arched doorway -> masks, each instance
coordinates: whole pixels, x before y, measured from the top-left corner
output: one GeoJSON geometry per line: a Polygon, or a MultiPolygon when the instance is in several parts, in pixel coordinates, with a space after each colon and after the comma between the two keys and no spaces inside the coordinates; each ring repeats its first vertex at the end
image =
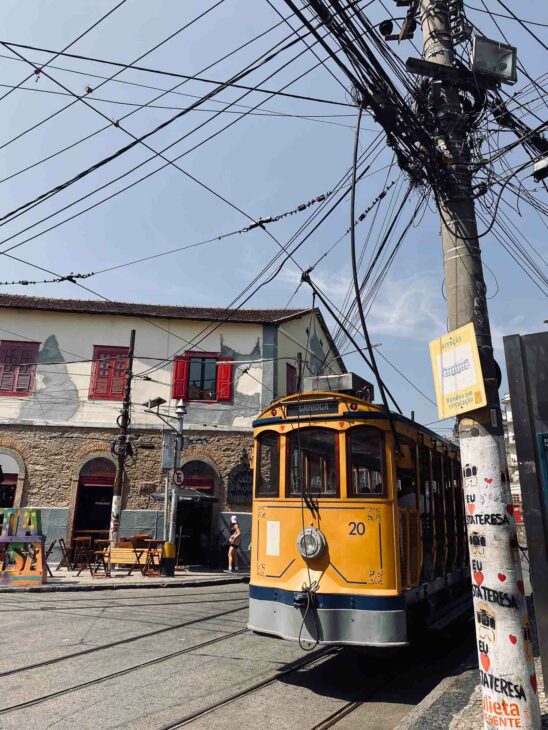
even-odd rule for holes
{"type": "Polygon", "coordinates": [[[15,498],[19,477],[19,465],[13,456],[5,453],[0,453],[0,467],[2,471],[2,479],[0,479],[0,508],[9,508],[15,506],[15,498]]]}
{"type": "Polygon", "coordinates": [[[216,487],[219,479],[218,474],[214,467],[204,460],[200,459],[190,459],[183,464],[182,468],[184,476],[183,485],[183,494],[179,500],[177,512],[177,527],[176,532],[178,563],[186,565],[209,565],[212,561],[212,550],[213,546],[211,534],[213,517],[213,505],[217,500],[215,496],[216,487]]]}
{"type": "Polygon", "coordinates": [[[81,468],[79,478],[73,532],[74,537],[89,536],[96,538],[108,538],[110,521],[112,499],[116,468],[113,462],[105,456],[89,459],[81,468]]]}

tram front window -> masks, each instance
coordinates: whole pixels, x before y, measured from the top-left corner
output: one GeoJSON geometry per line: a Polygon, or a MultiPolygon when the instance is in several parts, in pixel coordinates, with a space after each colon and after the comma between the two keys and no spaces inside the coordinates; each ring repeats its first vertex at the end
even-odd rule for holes
{"type": "Polygon", "coordinates": [[[383,472],[383,462],[384,440],[382,432],[372,427],[360,426],[351,429],[348,436],[349,473],[348,496],[359,497],[375,497],[384,496],[386,492],[384,487],[383,472]]]}
{"type": "Polygon", "coordinates": [[[303,490],[312,495],[323,497],[337,497],[339,493],[338,485],[336,447],[337,432],[323,428],[296,429],[289,434],[290,476],[289,480],[290,488],[290,496],[300,496],[303,490]]]}
{"type": "Polygon", "coordinates": [[[257,454],[256,465],[256,497],[279,497],[279,438],[277,433],[272,431],[267,431],[260,434],[256,443],[257,454]]]}

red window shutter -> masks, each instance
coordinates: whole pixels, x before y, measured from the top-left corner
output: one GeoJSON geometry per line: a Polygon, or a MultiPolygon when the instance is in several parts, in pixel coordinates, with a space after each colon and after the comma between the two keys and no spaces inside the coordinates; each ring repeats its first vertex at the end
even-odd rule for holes
{"type": "Polygon", "coordinates": [[[124,394],[126,378],[128,348],[94,346],[92,375],[89,394],[89,399],[122,400],[124,394]]]}
{"type": "Polygon", "coordinates": [[[189,361],[187,357],[175,358],[173,369],[172,394],[172,398],[177,399],[187,399],[189,370],[189,361]]]}
{"type": "Polygon", "coordinates": [[[8,395],[25,396],[31,394],[34,382],[39,343],[3,342],[0,346],[0,395],[8,395]]]}
{"type": "Polygon", "coordinates": [[[232,399],[232,393],[233,387],[232,380],[233,366],[231,358],[223,358],[223,362],[218,363],[217,368],[217,401],[228,401],[232,399]]]}
{"type": "Polygon", "coordinates": [[[128,363],[127,358],[121,355],[118,355],[111,358],[110,365],[110,396],[119,396],[123,397],[125,388],[126,378],[126,374],[128,363]]]}

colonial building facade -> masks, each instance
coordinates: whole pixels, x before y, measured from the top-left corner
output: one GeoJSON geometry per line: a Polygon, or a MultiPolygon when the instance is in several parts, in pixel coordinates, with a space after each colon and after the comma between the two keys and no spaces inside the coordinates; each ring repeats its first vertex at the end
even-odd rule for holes
{"type": "Polygon", "coordinates": [[[163,422],[141,404],[158,397],[165,400],[159,412],[173,416],[177,399],[183,398],[187,411],[184,422],[184,435],[201,437],[200,443],[185,447],[182,460],[186,486],[214,498],[182,505],[177,531],[185,563],[211,562],[222,543],[228,514],[239,513],[245,530],[251,505],[249,461],[252,455],[252,420],[275,398],[296,391],[300,373],[345,371],[343,364],[319,310],[223,310],[94,301],[60,300],[0,294],[0,463],[4,476],[0,489],[0,507],[27,506],[41,508],[47,540],[62,537],[69,543],[77,535],[107,535],[116,462],[112,452],[125,387],[130,330],[136,330],[131,399],[130,440],[133,454],[128,461],[122,501],[121,534],[146,533],[162,537],[163,503],[156,500],[163,490],[162,447],[167,429],[163,422]]]}

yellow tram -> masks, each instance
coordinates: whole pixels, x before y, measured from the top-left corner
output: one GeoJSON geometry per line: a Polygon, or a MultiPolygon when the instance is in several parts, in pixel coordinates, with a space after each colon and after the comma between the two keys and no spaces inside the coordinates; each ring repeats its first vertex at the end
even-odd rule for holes
{"type": "Polygon", "coordinates": [[[346,374],[337,378],[334,392],[332,376],[314,379],[322,390],[284,397],[272,403],[253,424],[255,440],[249,626],[255,632],[325,644],[395,646],[408,644],[414,621],[429,624],[469,608],[467,554],[464,507],[458,447],[411,420],[393,413],[391,422],[383,408],[357,395],[356,375],[346,374]]]}

